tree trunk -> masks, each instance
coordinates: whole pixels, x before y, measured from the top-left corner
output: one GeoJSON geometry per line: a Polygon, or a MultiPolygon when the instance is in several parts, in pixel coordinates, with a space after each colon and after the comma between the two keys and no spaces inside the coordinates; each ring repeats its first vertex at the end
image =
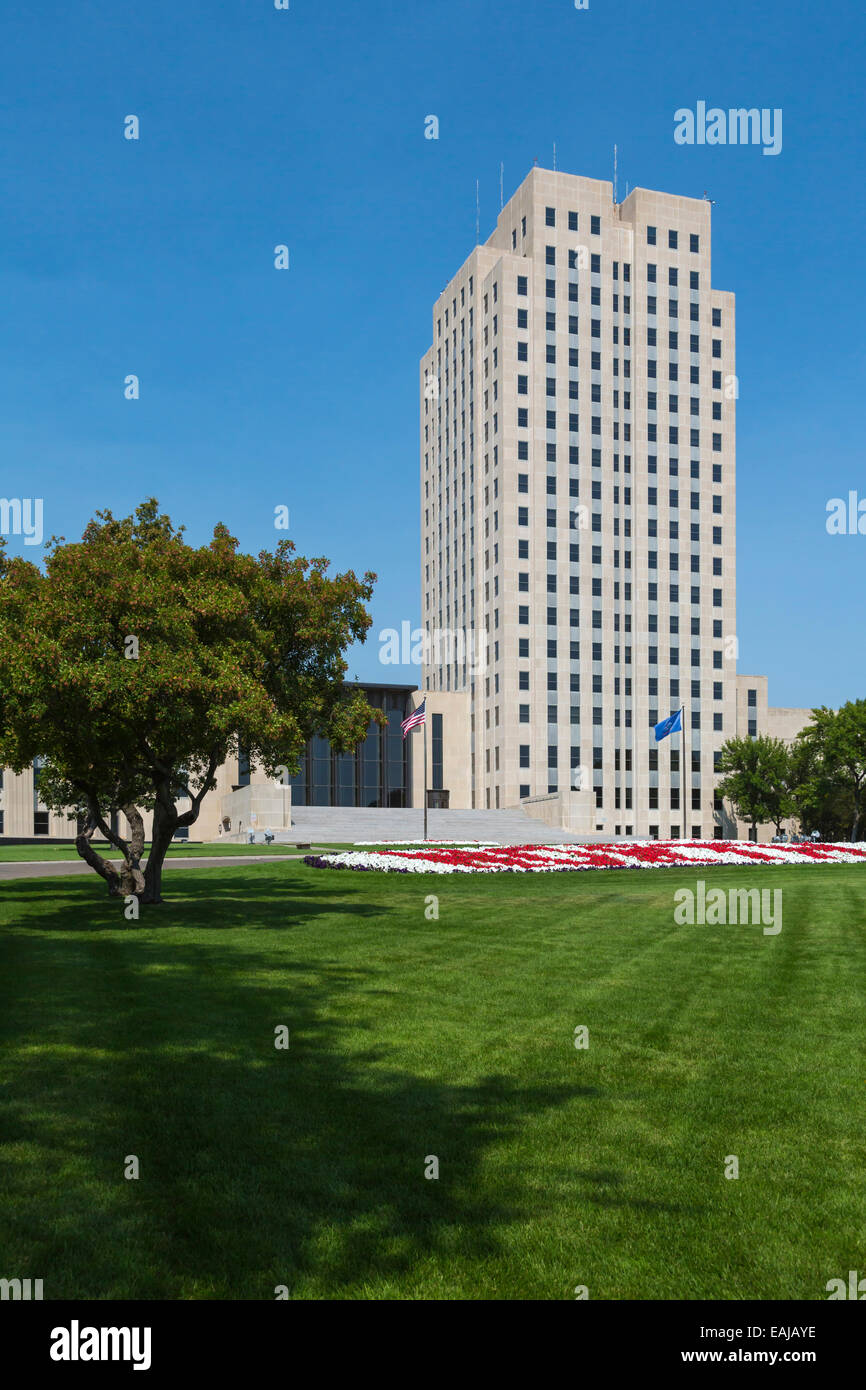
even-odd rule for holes
{"type": "Polygon", "coordinates": [[[157,800],[154,809],[151,847],[144,874],[144,888],[141,897],[142,904],[160,904],[163,900],[161,894],[161,876],[164,860],[178,823],[177,813],[168,811],[161,801],[157,800]]]}
{"type": "Polygon", "coordinates": [[[77,854],[107,882],[109,896],[122,896],[121,876],[116,866],[110,861],[103,859],[92,847],[91,841],[96,829],[96,825],[89,822],[76,837],[75,843],[77,854]]]}
{"type": "Polygon", "coordinates": [[[145,886],[145,877],[140,865],[145,843],[144,824],[143,819],[137,807],[130,803],[121,808],[130,826],[131,834],[126,853],[124,869],[122,873],[124,882],[122,886],[124,894],[141,896],[145,886]]]}

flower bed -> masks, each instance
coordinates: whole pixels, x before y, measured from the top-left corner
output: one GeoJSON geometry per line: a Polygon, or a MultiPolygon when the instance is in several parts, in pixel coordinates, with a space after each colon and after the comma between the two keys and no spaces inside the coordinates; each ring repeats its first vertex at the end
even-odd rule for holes
{"type": "Polygon", "coordinates": [[[457,849],[429,842],[423,849],[357,850],[306,856],[304,862],[311,867],[410,873],[564,872],[600,869],[647,869],[676,866],[749,865],[843,864],[866,863],[866,843],[756,845],[748,841],[715,840],[709,841],[671,841],[641,840],[620,843],[547,845],[485,846],[457,849]]]}
{"type": "Polygon", "coordinates": [[[392,846],[398,846],[402,847],[415,845],[431,847],[450,846],[492,847],[497,842],[482,841],[471,839],[420,839],[409,838],[405,839],[375,840],[358,840],[354,842],[355,847],[392,846]]]}

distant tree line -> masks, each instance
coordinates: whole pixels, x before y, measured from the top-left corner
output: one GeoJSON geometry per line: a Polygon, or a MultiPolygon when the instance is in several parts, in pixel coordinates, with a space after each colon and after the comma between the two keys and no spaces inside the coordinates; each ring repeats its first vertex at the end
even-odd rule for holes
{"type": "Polygon", "coordinates": [[[817,829],[824,840],[861,840],[866,829],[866,700],[850,701],[835,711],[825,707],[812,710],[812,720],[791,743],[767,736],[730,738],[723,746],[718,771],[724,774],[716,792],[731,802],[738,818],[754,827],[761,823],[772,823],[779,833],[783,820],[796,818],[805,834],[817,829]]]}

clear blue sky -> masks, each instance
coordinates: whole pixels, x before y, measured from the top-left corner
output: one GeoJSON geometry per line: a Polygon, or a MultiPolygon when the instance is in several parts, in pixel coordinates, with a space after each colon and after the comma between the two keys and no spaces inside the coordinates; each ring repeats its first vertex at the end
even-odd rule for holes
{"type": "Polygon", "coordinates": [[[268,0],[150,0],[146,5],[55,1],[5,9],[0,57],[0,304],[2,312],[0,383],[1,496],[43,496],[46,532],[76,537],[97,506],[125,513],[150,493],[200,542],[223,519],[250,551],[274,545],[273,507],[286,503],[299,551],[378,573],[371,641],[352,655],[350,675],[415,681],[417,671],[378,665],[378,630],[419,620],[417,361],[429,343],[431,302],[475,244],[475,177],[481,180],[481,239],[488,237],[498,212],[500,159],[507,198],[537,160],[577,174],[609,179],[618,143],[620,197],[628,184],[714,198],[714,284],[738,295],[738,619],[741,671],[769,674],[771,704],[812,706],[866,695],[862,608],[866,536],[827,536],[826,500],[866,488],[862,433],[864,343],[862,9],[850,4],[591,2],[582,12],[569,0],[293,0],[287,13],[268,0]],[[696,104],[783,108],[783,150],[774,158],[753,147],[682,147],[673,142],[674,110],[696,104]],[[290,246],[291,271],[273,269],[275,244],[290,246]],[[126,374],[141,377],[141,400],[123,400],[126,374]],[[125,115],[141,117],[140,141],[123,139],[125,115]],[[442,122],[439,142],[423,139],[428,113],[442,122]]]}

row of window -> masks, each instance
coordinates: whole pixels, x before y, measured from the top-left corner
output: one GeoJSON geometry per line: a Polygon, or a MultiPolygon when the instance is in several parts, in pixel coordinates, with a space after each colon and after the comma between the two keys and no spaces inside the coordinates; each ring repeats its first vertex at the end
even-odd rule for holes
{"type": "MultiPolygon", "coordinates": [[[[49,811],[34,810],[33,815],[33,832],[34,836],[49,835],[49,811]]],[[[0,835],[5,834],[4,811],[0,808],[0,835]]]]}
{"type": "MultiPolygon", "coordinates": [[[[529,527],[529,507],[519,506],[517,510],[517,523],[519,527],[529,527]]],[[[546,508],[546,528],[551,529],[558,529],[558,516],[555,508],[546,508]]],[[[592,512],[590,516],[590,527],[593,532],[602,532],[602,512],[592,512]]],[[[568,528],[574,530],[583,530],[582,517],[573,511],[569,515],[568,528]]],[[[631,536],[631,520],[626,517],[623,521],[623,535],[627,538],[631,536]]],[[[721,544],[721,527],[713,526],[713,544],[721,544]]],[[[713,574],[722,575],[721,558],[713,558],[713,574]]],[[[692,493],[692,509],[699,510],[700,504],[700,495],[692,493]]],[[[672,568],[678,568],[678,559],[677,552],[671,552],[672,568]]],[[[615,516],[613,529],[615,537],[619,535],[619,518],[615,516]]],[[[692,555],[692,570],[696,571],[700,567],[693,562],[699,557],[692,555]]],[[[494,530],[498,530],[498,513],[494,513],[494,530]]],[[[671,538],[676,539],[678,534],[671,532],[671,538]]],[[[486,519],[484,535],[488,534],[486,519]]],[[[656,555],[656,551],[649,551],[650,556],[656,555]]],[[[669,525],[678,527],[678,523],[672,522],[669,525]]],[[[656,567],[653,561],[649,561],[651,567],[656,567]]],[[[693,540],[700,539],[692,535],[693,540]]]]}
{"type": "MultiPolygon", "coordinates": [[[[622,394],[622,408],[626,411],[631,411],[631,390],[625,390],[621,393],[619,387],[612,387],[612,404],[615,409],[619,409],[622,394]]],[[[566,382],[549,376],[545,380],[545,393],[547,397],[556,397],[559,391],[564,393],[566,382]]],[[[570,376],[567,382],[569,400],[580,400],[579,380],[570,376]]],[[[517,377],[517,395],[529,395],[529,379],[527,374],[519,373],[517,377]]],[[[601,404],[602,399],[602,386],[600,382],[590,382],[590,402],[601,404]]],[[[647,391],[647,409],[652,412],[658,411],[658,391],[647,391]]],[[[668,398],[669,413],[679,413],[679,394],[671,394],[668,398]]],[[[689,397],[691,415],[700,415],[700,397],[689,397]]],[[[692,367],[690,385],[700,385],[699,367],[692,367]]],[[[518,342],[518,361],[525,361],[529,358],[520,350],[526,348],[526,344],[518,342]]],[[[721,403],[713,402],[713,417],[721,420],[721,403]]],[[[490,392],[485,388],[483,400],[485,412],[489,409],[490,392]]],[[[498,381],[493,381],[493,402],[498,400],[498,381]]],[[[577,429],[577,415],[574,415],[572,428],[577,429]]],[[[669,380],[679,380],[676,372],[669,380]]],[[[550,364],[554,363],[556,358],[550,358],[550,364]]],[[[669,364],[676,369],[677,363],[669,364]]]]}
{"type": "MultiPolygon", "coordinates": [[[[699,607],[701,603],[701,591],[699,585],[691,585],[688,602],[694,607],[699,607]]],[[[669,604],[680,605],[680,585],[672,582],[669,586],[669,604]]],[[[658,583],[650,580],[647,587],[648,603],[653,604],[658,603],[658,583]]],[[[723,606],[722,598],[723,592],[721,588],[712,588],[712,607],[719,608],[723,606]]],[[[713,637],[718,639],[722,637],[721,620],[713,618],[713,637]]],[[[649,631],[656,631],[657,614],[649,613],[647,617],[649,631]]],[[[601,547],[593,546],[592,564],[601,564],[601,547]]],[[[625,582],[622,586],[625,602],[631,602],[631,583],[625,582]]],[[[574,564],[578,563],[579,546],[570,546],[570,562],[574,564]]],[[[520,542],[520,551],[519,558],[524,559],[528,558],[528,543],[520,542]],[[527,551],[522,550],[523,544],[527,545],[527,551]]],[[[620,580],[614,580],[614,602],[620,602],[620,580]]],[[[592,579],[592,593],[595,598],[601,596],[601,589],[595,587],[600,580],[592,579]]],[[[524,656],[523,647],[524,641],[526,648],[525,654],[528,658],[528,639],[520,639],[521,645],[520,655],[524,656]]],[[[614,630],[619,632],[619,614],[614,614],[614,630]]],[[[630,631],[630,615],[625,614],[625,631],[630,631]]],[[[425,607],[430,609],[430,595],[428,590],[425,594],[425,607]]],[[[498,596],[498,577],[494,578],[494,596],[498,596]]],[[[572,652],[571,660],[579,659],[579,650],[572,652]]],[[[498,610],[494,610],[495,624],[498,628],[498,610]]],[[[626,568],[630,568],[630,552],[624,552],[629,557],[626,568]]],[[[440,600],[442,593],[442,580],[439,584],[440,600]]],[[[592,660],[601,660],[601,656],[594,656],[592,660]]],[[[550,556],[551,543],[548,547],[548,559],[550,556]]],[[[573,643],[572,647],[579,648],[579,643],[573,643]]],[[[691,635],[699,635],[699,631],[693,631],[691,635]]],[[[472,591],[472,601],[474,606],[474,590],[472,591]]],[[[619,557],[619,552],[615,551],[615,556],[619,557]]],[[[465,584],[465,565],[463,578],[465,584]]],[[[496,657],[498,661],[498,642],[496,657]]],[[[618,558],[614,561],[618,567],[618,558]]]]}
{"type": "MultiPolygon", "coordinates": [[[[518,297],[529,297],[529,275],[518,275],[516,279],[518,297]]],[[[677,267],[668,267],[668,286],[680,288],[679,273],[677,267]]],[[[556,248],[548,244],[546,248],[545,263],[547,267],[556,267],[556,248]]],[[[689,291],[700,292],[700,280],[698,271],[691,271],[689,278],[689,291]]],[[[722,312],[719,306],[711,306],[712,326],[722,327],[722,312]]],[[[590,275],[601,275],[601,258],[597,255],[591,255],[590,275]]],[[[650,262],[647,266],[647,282],[658,285],[657,266],[650,262]]],[[[575,270],[579,269],[579,257],[576,251],[568,250],[568,269],[575,270]]],[[[546,276],[546,297],[556,297],[556,281],[546,276]]],[[[623,282],[630,283],[630,265],[623,264],[623,282]]],[[[630,313],[630,296],[623,296],[623,313],[630,313]]],[[[619,264],[613,262],[613,280],[619,281],[619,264]]],[[[654,298],[648,298],[648,312],[656,312],[654,298]]],[[[591,293],[600,295],[601,286],[591,284],[591,293]]],[[[569,289],[577,290],[579,281],[573,280],[568,282],[569,289]]],[[[618,295],[614,294],[614,310],[618,311],[618,295]]],[[[487,296],[484,297],[484,312],[488,312],[487,296]]],[[[494,284],[494,303],[498,300],[494,284]]],[[[593,298],[591,302],[600,304],[600,299],[593,298]]]]}
{"type": "MultiPolygon", "coordinates": [[[[517,705],[518,717],[522,725],[530,723],[530,705],[517,705]]],[[[548,703],[548,724],[559,724],[559,716],[556,703],[548,703]]],[[[602,695],[602,676],[593,676],[592,694],[602,695]]],[[[651,698],[659,693],[659,682],[653,678],[649,683],[648,694],[651,698]]],[[[580,676],[571,675],[571,692],[576,695],[580,690],[580,676]]],[[[571,705],[571,723],[580,725],[580,709],[571,705]]],[[[720,681],[713,681],[713,699],[722,700],[720,681]]],[[[622,693],[628,698],[631,694],[631,681],[626,681],[627,690],[622,693]]],[[[615,688],[619,683],[619,676],[614,683],[613,695],[620,695],[620,690],[615,688]]],[[[670,690],[671,699],[678,699],[678,691],[670,690]]],[[[679,681],[671,681],[671,685],[679,685],[679,681]]],[[[521,676],[525,676],[525,671],[521,671],[521,676]]],[[[696,709],[694,713],[700,713],[696,709]]]]}
{"type": "MultiPolygon", "coordinates": [[[[518,624],[522,626],[530,626],[529,606],[525,605],[518,605],[518,624]]],[[[546,624],[549,628],[558,626],[558,614],[555,606],[549,606],[546,615],[546,624]]],[[[592,610],[592,630],[599,631],[604,628],[602,610],[592,610]]],[[[647,664],[651,666],[659,664],[658,645],[649,645],[647,655],[647,664]]],[[[680,647],[669,647],[668,664],[672,666],[680,666],[680,647]]],[[[569,609],[569,627],[574,630],[580,627],[580,609],[569,609]]],[[[701,668],[701,653],[699,647],[691,650],[691,667],[701,668]]],[[[723,669],[723,657],[721,651],[713,651],[713,669],[723,669]]],[[[631,664],[631,646],[624,649],[625,655],[625,664],[631,664]]],[[[630,615],[625,615],[628,621],[623,631],[630,632],[630,615]]],[[[615,650],[614,663],[619,664],[619,650],[615,650]]],[[[573,656],[573,661],[580,658],[573,656]]]]}
{"type": "MultiPolygon", "coordinates": [[[[529,362],[529,340],[517,340],[517,362],[529,362]]],[[[555,344],[547,343],[545,360],[548,365],[557,365],[557,349],[555,344]]],[[[579,399],[579,381],[570,373],[568,378],[569,396],[574,399],[579,399]]],[[[658,358],[647,358],[647,377],[655,380],[658,376],[658,358]]],[[[689,364],[689,384],[700,385],[700,365],[689,364]]],[[[722,391],[722,371],[713,369],[711,375],[712,391],[722,391]]],[[[568,367],[576,370],[579,366],[579,349],[571,348],[568,352],[568,367]]],[[[668,361],[668,380],[679,381],[679,363],[668,361]]],[[[593,352],[591,356],[591,372],[601,372],[601,353],[593,352]]],[[[626,380],[631,378],[631,359],[625,358],[622,363],[622,375],[626,380]]],[[[601,401],[601,382],[591,382],[592,399],[601,401]]],[[[556,378],[547,377],[546,382],[546,395],[556,394],[556,378]]],[[[620,358],[613,358],[613,375],[617,379],[620,375],[620,358]]],[[[493,381],[494,400],[498,398],[498,381],[493,381]]],[[[449,403],[446,396],[445,404],[447,417],[449,403]]],[[[486,370],[488,359],[485,359],[485,379],[488,374],[486,370]]],[[[442,406],[441,402],[438,408],[441,417],[442,406]]],[[[425,398],[425,412],[428,403],[425,398]]]]}
{"type": "MultiPolygon", "coordinates": [[[[567,225],[569,231],[577,231],[579,227],[578,210],[567,210],[567,225]]],[[[545,207],[545,225],[556,227],[556,209],[552,207],[545,207]]],[[[591,235],[600,235],[601,229],[601,216],[591,215],[590,220],[591,235]]],[[[526,236],[526,217],[522,218],[522,235],[526,236]]],[[[512,233],[514,245],[516,243],[516,229],[512,233]]]]}
{"type": "MultiPolygon", "coordinates": [[[[555,333],[557,329],[557,310],[544,310],[545,326],[546,333],[555,333]]],[[[578,313],[569,313],[568,318],[568,332],[571,337],[578,336],[580,332],[578,313]]],[[[528,330],[528,311],[517,309],[517,331],[528,330]]],[[[590,335],[594,338],[601,338],[601,320],[597,318],[590,318],[590,335]]],[[[689,334],[689,351],[694,354],[700,353],[699,333],[689,334]]],[[[657,346],[657,327],[647,326],[646,341],[648,346],[657,346]]],[[[669,335],[669,349],[679,350],[679,330],[670,330],[669,335]]],[[[719,359],[722,355],[722,340],[713,338],[711,342],[712,356],[719,359]]],[[[631,329],[624,326],[622,340],[624,347],[631,344],[631,329]]],[[[619,328],[613,325],[613,343],[619,343],[619,328]]],[[[494,315],[493,326],[493,335],[498,336],[498,319],[494,315]]],[[[484,346],[488,345],[487,329],[485,328],[484,346]]],[[[594,300],[593,304],[600,305],[600,300],[594,300]]]]}
{"type": "MultiPolygon", "coordinates": [[[[557,411],[549,409],[545,411],[545,428],[549,433],[557,430],[557,411]]],[[[689,427],[689,448],[700,449],[700,427],[689,427]]],[[[568,431],[572,434],[579,433],[579,412],[568,412],[568,431]]],[[[658,424],[654,421],[647,421],[647,443],[657,443],[658,424]]],[[[518,429],[529,429],[528,408],[518,407],[518,429]]],[[[713,452],[722,452],[722,432],[711,431],[713,452]]],[[[598,435],[602,433],[602,416],[591,416],[591,434],[598,435]]],[[[669,444],[677,446],[680,442],[678,425],[669,425],[669,444]]],[[[528,377],[518,376],[518,395],[528,395],[528,377]]],[[[695,417],[701,415],[699,398],[690,398],[690,414],[695,417]]],[[[623,442],[631,442],[631,422],[623,422],[623,442]]],[[[670,414],[678,414],[678,396],[669,396],[669,409],[670,414]]],[[[721,404],[713,404],[713,418],[721,420],[721,404]]],[[[493,433],[498,435],[498,414],[493,415],[493,433]]],[[[618,439],[618,421],[613,421],[613,439],[618,439]]],[[[554,389],[548,391],[548,395],[555,395],[555,382],[550,378],[548,385],[553,385],[554,389]]],[[[600,403],[600,397],[593,388],[593,403],[600,403]]],[[[485,422],[485,442],[489,442],[489,433],[485,422]]],[[[647,407],[651,413],[657,412],[657,405],[647,407]]],[[[577,399],[577,392],[570,392],[571,399],[577,399]]],[[[529,457],[518,452],[518,457],[529,457]]],[[[529,441],[518,441],[528,445],[529,441]]]]}
{"type": "MultiPolygon", "coordinates": [[[[519,766],[527,769],[531,767],[531,745],[521,743],[518,747],[519,755],[519,766]]],[[[552,768],[559,766],[559,745],[550,743],[547,747],[547,767],[552,768]]],[[[579,746],[571,745],[571,768],[580,767],[579,746]]],[[[701,771],[699,756],[692,754],[692,769],[695,773],[701,771]],[[696,756],[698,757],[698,762],[694,761],[696,756]]],[[[718,768],[721,758],[721,750],[714,750],[712,755],[714,768],[718,768]]],[[[659,788],[648,788],[651,798],[654,791],[657,798],[659,788]]],[[[670,795],[679,795],[679,789],[673,788],[670,795]]],[[[676,768],[671,764],[671,772],[679,771],[679,762],[676,768]]],[[[691,788],[694,796],[701,788],[691,788]]],[[[650,771],[659,769],[650,767],[650,771]]],[[[596,769],[601,764],[595,764],[596,769]]],[[[491,770],[488,766],[487,771],[491,770]]]]}
{"type": "MultiPolygon", "coordinates": [[[[679,235],[677,230],[669,229],[668,234],[668,248],[672,250],[678,250],[679,235]]],[[[648,245],[657,245],[657,227],[646,225],[646,241],[648,245]]],[[[699,236],[695,234],[689,234],[689,250],[693,253],[699,253],[699,236]]]]}
{"type": "MultiPolygon", "coordinates": [[[[669,447],[680,447],[686,440],[679,440],[679,426],[669,426],[667,443],[669,447]]],[[[554,441],[545,444],[545,460],[550,464],[558,461],[557,445],[554,441]]],[[[647,423],[647,443],[659,444],[658,425],[647,423]]],[[[568,459],[570,466],[577,466],[579,462],[579,445],[568,445],[568,459]]],[[[518,408],[518,428],[529,430],[528,412],[527,408],[518,408]]],[[[529,461],[528,441],[518,441],[518,460],[529,461]]],[[[591,436],[601,436],[601,416],[591,416],[591,436]]],[[[712,432],[712,452],[722,452],[722,433],[712,432]]],[[[632,440],[630,422],[623,424],[622,443],[638,442],[632,440]]],[[[690,430],[689,449],[700,448],[698,430],[690,430]]],[[[601,467],[601,448],[592,447],[592,467],[601,467]]],[[[547,431],[555,429],[555,412],[547,412],[547,431]]],[[[614,443],[620,442],[619,421],[614,421],[612,436],[614,443]]],[[[648,472],[656,472],[655,456],[650,455],[648,463],[648,472]]],[[[494,435],[498,434],[498,413],[493,419],[494,435]]],[[[626,455],[624,472],[630,472],[630,456],[626,455]]],[[[489,430],[485,422],[484,441],[489,443],[489,430]]],[[[570,425],[569,433],[577,433],[577,427],[570,425]]],[[[618,471],[616,454],[614,460],[614,471],[618,471]]],[[[671,475],[677,471],[671,466],[671,475]]],[[[691,459],[692,465],[699,461],[691,459]]],[[[672,466],[677,461],[670,459],[672,466]]]]}
{"type": "MultiPolygon", "coordinates": [[[[568,210],[567,215],[568,231],[579,231],[578,214],[577,210],[568,210]]],[[[556,207],[546,206],[545,211],[545,226],[556,227],[556,207]]],[[[668,248],[674,250],[679,249],[679,232],[673,228],[668,230],[668,248]]],[[[590,215],[590,231],[592,235],[601,235],[601,218],[597,215],[590,215]]],[[[646,225],[646,240],[648,245],[657,245],[657,226],[646,225]]],[[[699,234],[690,233],[689,238],[689,251],[694,254],[698,254],[700,250],[700,239],[699,234]]],[[[522,221],[522,233],[526,236],[526,217],[522,221]]],[[[516,228],[512,232],[513,246],[516,246],[516,228]]]]}
{"type": "MultiPolygon", "coordinates": [[[[612,294],[611,306],[614,313],[628,315],[632,312],[630,295],[621,295],[615,290],[612,294]]],[[[566,282],[567,297],[570,303],[580,303],[579,281],[573,279],[566,282]]],[[[545,277],[545,299],[552,300],[557,299],[557,283],[555,278],[545,277]]],[[[590,306],[601,306],[602,286],[590,284],[590,306]]],[[[692,322],[700,322],[700,304],[696,298],[689,301],[689,317],[692,322]]],[[[647,295],[646,308],[648,316],[656,316],[658,312],[658,295],[647,295]]],[[[711,323],[714,328],[722,328],[722,310],[714,305],[711,309],[711,323]]],[[[668,315],[672,318],[679,318],[679,298],[668,298],[668,315]]],[[[528,298],[528,277],[518,277],[518,296],[528,298]]],[[[671,269],[669,276],[669,287],[679,288],[676,269],[671,269]]],[[[698,292],[698,274],[693,272],[689,289],[698,292]]],[[[649,279],[650,283],[657,283],[654,265],[649,279]]],[[[548,265],[555,263],[548,256],[548,265]]],[[[552,252],[553,248],[548,248],[548,252],[552,252]]]]}
{"type": "MultiPolygon", "coordinates": [[[[518,640],[518,660],[528,660],[530,655],[529,646],[529,638],[521,636],[518,640]]],[[[591,644],[591,661],[600,663],[603,659],[602,650],[603,643],[594,640],[591,644]]],[[[580,642],[576,640],[569,640],[569,661],[575,662],[580,660],[580,642]]],[[[547,641],[547,656],[549,660],[558,659],[558,640],[550,637],[547,641]]],[[[723,670],[723,654],[721,650],[713,650],[713,669],[723,670]]],[[[722,637],[722,621],[714,618],[712,637],[719,641],[722,637]]],[[[622,649],[626,664],[631,664],[632,649],[629,645],[622,649]]],[[[620,646],[614,646],[614,664],[620,664],[620,646]]],[[[657,646],[649,649],[656,654],[656,660],[649,664],[657,664],[657,646]]],[[[499,660],[498,643],[496,643],[495,660],[499,660]]],[[[655,590],[655,584],[649,587],[655,590]]]]}
{"type": "MultiPolygon", "coordinates": [[[[518,574],[518,593],[528,593],[530,589],[530,574],[521,570],[518,574]]],[[[549,595],[557,593],[558,580],[556,573],[548,573],[546,590],[549,595]]],[[[580,581],[578,575],[571,575],[568,581],[570,594],[576,596],[580,594],[580,581]]],[[[602,597],[602,578],[594,577],[591,581],[591,597],[602,597]]],[[[691,636],[700,636],[700,617],[691,617],[691,636]]],[[[649,632],[656,632],[658,615],[650,612],[647,616],[649,632]]],[[[713,588],[713,607],[722,607],[722,589],[713,588]]],[[[671,614],[669,631],[673,634],[679,634],[679,617],[671,614]]],[[[696,585],[692,591],[692,604],[696,606],[700,604],[700,589],[696,585]]],[[[625,601],[630,602],[630,584],[626,584],[627,595],[625,601]]],[[[493,594],[498,596],[498,576],[493,594]]],[[[521,611],[528,615],[528,607],[522,607],[521,611]]],[[[594,627],[602,626],[600,622],[593,622],[594,627]]],[[[571,626],[578,626],[579,622],[573,622],[571,626]]],[[[624,629],[630,632],[630,624],[624,629]]]]}

